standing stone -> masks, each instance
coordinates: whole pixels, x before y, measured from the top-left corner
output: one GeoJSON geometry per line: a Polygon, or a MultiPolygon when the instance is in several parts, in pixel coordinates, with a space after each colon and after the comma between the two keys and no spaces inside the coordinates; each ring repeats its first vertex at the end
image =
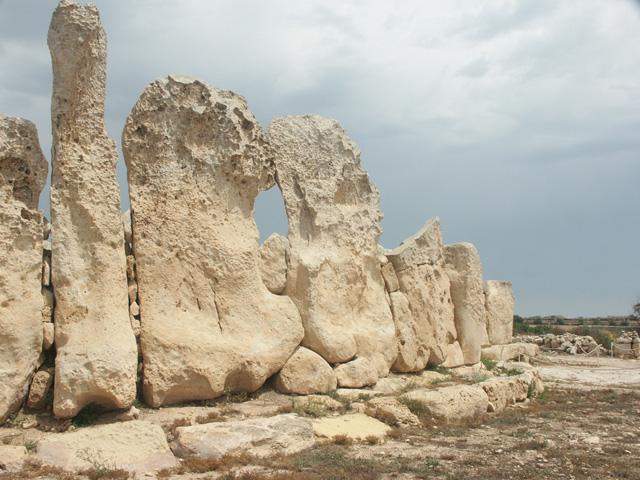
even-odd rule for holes
{"type": "Polygon", "coordinates": [[[262,278],[269,291],[275,294],[282,294],[286,286],[287,270],[287,261],[289,254],[289,243],[287,239],[276,233],[274,233],[267,238],[259,248],[260,268],[262,278]]]}
{"type": "Polygon", "coordinates": [[[146,88],[128,118],[123,135],[123,146],[127,168],[133,223],[134,250],[142,326],[141,338],[144,361],[144,393],[147,403],[154,407],[181,401],[214,398],[228,391],[255,391],[272,375],[281,369],[303,337],[301,320],[294,304],[288,297],[275,295],[268,291],[260,275],[258,247],[259,234],[254,218],[254,203],[259,191],[274,186],[274,166],[262,129],[243,98],[231,92],[216,89],[190,77],[170,76],[155,81],[146,88]]]}
{"type": "Polygon", "coordinates": [[[450,280],[445,270],[440,220],[436,217],[428,221],[422,229],[387,255],[394,268],[399,284],[399,289],[407,298],[411,315],[394,316],[397,331],[415,332],[415,336],[403,338],[405,342],[400,351],[404,361],[404,366],[397,362],[395,368],[399,371],[419,371],[429,363],[440,364],[447,359],[448,345],[456,340],[453,303],[450,294],[450,280]]]}
{"type": "Polygon", "coordinates": [[[52,125],[53,134],[51,203],[52,225],[52,281],[56,298],[55,329],[57,353],[54,392],[54,414],[64,418],[75,416],[86,404],[93,402],[109,408],[126,408],[135,400],[137,359],[136,344],[129,320],[123,230],[120,215],[120,194],[116,176],[117,150],[115,142],[107,136],[104,121],[104,108],[106,77],[106,37],[95,5],[80,6],[77,2],[62,0],[54,12],[48,36],[53,68],[52,125]]]}
{"type": "Polygon", "coordinates": [[[40,148],[35,125],[26,120],[0,115],[0,347],[0,423],[20,407],[28,392],[30,376],[36,368],[43,341],[42,312],[44,307],[42,294],[43,224],[42,213],[37,210],[39,197],[46,181],[48,166],[40,148]]]}
{"type": "Polygon", "coordinates": [[[510,342],[513,335],[513,323],[514,299],[511,282],[501,281],[485,281],[483,284],[483,291],[485,299],[485,305],[486,315],[485,319],[488,341],[491,344],[504,344],[510,342]]]}
{"type": "Polygon", "coordinates": [[[350,361],[356,354],[369,359],[377,374],[385,377],[396,356],[394,325],[390,309],[385,297],[384,284],[380,270],[377,242],[381,232],[380,226],[379,193],[360,165],[360,152],[337,121],[312,115],[303,117],[275,117],[270,124],[269,137],[275,158],[278,182],[283,195],[289,223],[290,260],[285,294],[292,298],[300,311],[305,331],[303,345],[315,351],[330,363],[350,361]]]}
{"type": "Polygon", "coordinates": [[[480,361],[485,321],[485,312],[481,264],[479,255],[475,247],[470,242],[444,246],[444,253],[446,270],[449,276],[451,284],[451,297],[453,302],[455,314],[455,324],[458,336],[458,340],[464,357],[465,364],[470,365],[480,361]]]}

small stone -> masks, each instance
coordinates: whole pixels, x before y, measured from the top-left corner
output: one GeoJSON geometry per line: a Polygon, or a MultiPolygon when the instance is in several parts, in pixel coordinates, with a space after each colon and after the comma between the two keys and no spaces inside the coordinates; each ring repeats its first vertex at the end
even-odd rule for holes
{"type": "Polygon", "coordinates": [[[43,322],[43,350],[48,351],[54,345],[55,337],[54,323],[50,322],[43,322]]]}

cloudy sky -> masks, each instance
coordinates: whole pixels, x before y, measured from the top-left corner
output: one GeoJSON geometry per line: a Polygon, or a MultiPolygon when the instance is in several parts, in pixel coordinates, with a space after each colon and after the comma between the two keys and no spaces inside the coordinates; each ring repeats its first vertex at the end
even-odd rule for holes
{"type": "MultiPolygon", "coordinates": [[[[471,242],[480,250],[485,279],[512,280],[516,301],[516,314],[527,315],[603,316],[628,314],[640,294],[640,3],[636,0],[359,0],[254,0],[96,0],[107,35],[109,55],[106,115],[108,133],[119,142],[126,117],[148,83],[167,74],[186,74],[243,95],[265,129],[273,116],[315,114],[338,119],[362,151],[361,162],[380,191],[384,232],[379,243],[391,249],[416,232],[431,217],[440,216],[445,243],[471,242]]],[[[0,0],[0,113],[27,118],[37,124],[44,153],[49,158],[51,71],[46,35],[56,0],[0,0]]],[[[257,223],[264,238],[274,231],[286,235],[286,219],[279,191],[275,188],[257,197],[257,223]]],[[[121,160],[117,171],[121,181],[123,210],[128,207],[124,165],[121,160]]],[[[48,213],[48,189],[40,205],[48,213]]]]}

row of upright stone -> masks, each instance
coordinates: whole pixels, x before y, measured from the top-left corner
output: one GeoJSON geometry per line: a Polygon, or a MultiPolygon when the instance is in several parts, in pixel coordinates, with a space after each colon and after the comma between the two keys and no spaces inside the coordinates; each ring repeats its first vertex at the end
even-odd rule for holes
{"type": "Polygon", "coordinates": [[[472,244],[443,245],[439,219],[431,219],[422,230],[391,252],[378,246],[381,218],[378,191],[360,165],[360,152],[338,122],[316,116],[274,118],[265,134],[243,98],[188,77],[174,75],[156,80],[146,88],[127,119],[122,138],[132,215],[121,220],[116,168],[117,149],[105,130],[106,40],[95,6],[62,0],[54,13],[48,39],[53,65],[52,132],[51,251],[43,257],[43,218],[36,205],[48,171],[32,123],[0,115],[0,193],[3,202],[0,247],[0,414],[2,420],[23,403],[35,370],[50,384],[51,364],[55,364],[53,410],[58,417],[73,417],[89,402],[120,409],[132,404],[139,389],[150,406],[214,398],[231,391],[255,391],[276,374],[275,386],[283,392],[307,394],[372,384],[390,372],[419,372],[429,363],[453,366],[478,363],[482,346],[510,325],[514,306],[509,284],[483,284],[479,256],[472,244]],[[253,206],[259,191],[271,188],[277,183],[282,193],[289,222],[288,238],[273,236],[260,247],[253,206]]]}

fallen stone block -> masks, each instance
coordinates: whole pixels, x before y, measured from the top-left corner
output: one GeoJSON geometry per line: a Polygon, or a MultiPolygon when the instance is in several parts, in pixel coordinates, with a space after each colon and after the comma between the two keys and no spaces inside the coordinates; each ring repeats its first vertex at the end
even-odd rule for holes
{"type": "Polygon", "coordinates": [[[160,426],[144,421],[130,421],[130,422],[88,427],[71,432],[50,435],[38,443],[35,457],[44,463],[54,465],[67,470],[76,471],[93,468],[95,462],[111,467],[138,472],[144,472],[173,467],[177,464],[177,460],[170,450],[165,435],[160,426]]]}
{"type": "Polygon", "coordinates": [[[214,423],[176,428],[175,436],[176,454],[181,457],[192,455],[219,458],[225,455],[235,455],[248,451],[259,458],[277,453],[289,455],[310,447],[314,444],[314,435],[311,421],[294,414],[286,414],[272,417],[232,422],[214,423]]]}
{"type": "Polygon", "coordinates": [[[419,402],[426,409],[426,413],[439,422],[452,423],[456,423],[468,420],[479,420],[486,414],[489,402],[487,394],[483,389],[477,386],[461,385],[453,385],[440,388],[433,390],[415,390],[404,394],[409,400],[419,402]]]}

